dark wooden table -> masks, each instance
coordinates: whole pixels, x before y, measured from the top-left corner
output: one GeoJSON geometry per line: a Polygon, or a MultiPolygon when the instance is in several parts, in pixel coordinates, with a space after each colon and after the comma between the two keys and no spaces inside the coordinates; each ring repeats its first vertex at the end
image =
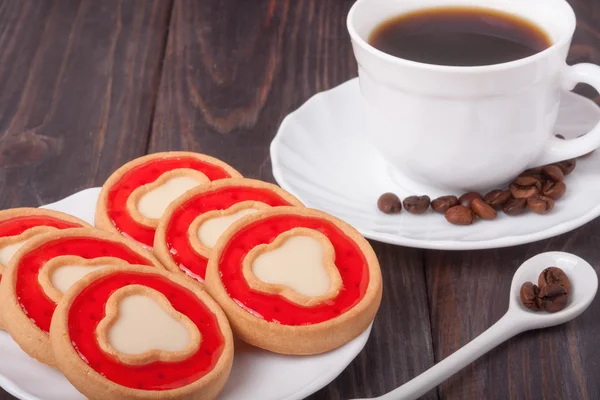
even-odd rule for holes
{"type": "MultiPolygon", "coordinates": [[[[282,119],[312,95],[356,76],[357,68],[344,22],[352,0],[133,0],[5,0],[0,2],[0,208],[44,205],[83,189],[100,185],[120,165],[145,153],[182,149],[211,154],[235,166],[246,176],[273,181],[268,146],[282,119]]],[[[367,347],[337,380],[310,398],[331,399],[379,395],[409,380],[476,337],[504,314],[508,304],[507,295],[513,271],[527,258],[546,250],[571,251],[590,261],[600,272],[600,219],[572,232],[549,240],[507,249],[453,252],[429,251],[373,243],[382,265],[384,280],[383,302],[367,347]]],[[[425,399],[600,399],[600,300],[572,323],[543,331],[521,334],[472,364],[427,395],[425,399]]],[[[571,0],[579,19],[570,60],[600,63],[600,0],[571,0]]],[[[13,398],[2,392],[0,399],[13,398]]]]}

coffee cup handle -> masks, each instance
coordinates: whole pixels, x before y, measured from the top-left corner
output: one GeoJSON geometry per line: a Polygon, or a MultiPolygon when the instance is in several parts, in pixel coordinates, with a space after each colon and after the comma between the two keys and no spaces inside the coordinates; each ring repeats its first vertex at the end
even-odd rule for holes
{"type": "MultiPolygon", "coordinates": [[[[563,140],[552,136],[549,140],[543,153],[531,167],[539,166],[557,162],[578,157],[588,153],[600,147],[600,121],[591,131],[578,138],[569,140],[563,140]]],[[[588,63],[583,63],[568,67],[564,70],[562,88],[569,91],[573,89],[577,83],[585,83],[590,85],[600,92],[600,66],[588,63]]]]}

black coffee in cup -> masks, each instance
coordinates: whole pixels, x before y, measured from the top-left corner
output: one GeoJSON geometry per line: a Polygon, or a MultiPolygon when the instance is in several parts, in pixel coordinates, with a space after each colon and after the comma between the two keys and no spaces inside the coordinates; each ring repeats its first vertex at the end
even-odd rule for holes
{"type": "Polygon", "coordinates": [[[401,58],[422,63],[451,66],[479,66],[503,63],[525,58],[547,49],[552,43],[547,33],[528,20],[515,15],[490,9],[474,7],[440,7],[438,8],[424,9],[394,17],[378,25],[370,35],[368,41],[372,46],[386,53],[401,58]]]}

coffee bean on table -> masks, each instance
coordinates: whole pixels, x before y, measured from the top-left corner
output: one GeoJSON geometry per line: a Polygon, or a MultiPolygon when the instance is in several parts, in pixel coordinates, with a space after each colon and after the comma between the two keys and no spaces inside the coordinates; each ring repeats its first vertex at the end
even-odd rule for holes
{"type": "Polygon", "coordinates": [[[564,174],[561,168],[555,165],[549,165],[544,167],[543,172],[546,177],[555,182],[558,182],[563,180],[564,178],[564,174]]]}
{"type": "Polygon", "coordinates": [[[484,195],[484,201],[492,207],[497,210],[501,210],[503,206],[511,197],[511,193],[507,190],[494,190],[484,195]]]}
{"type": "Polygon", "coordinates": [[[527,199],[527,205],[529,209],[538,214],[542,215],[551,212],[555,204],[554,200],[548,197],[541,195],[535,195],[527,199]]]}
{"type": "Polygon", "coordinates": [[[527,204],[527,198],[511,198],[504,204],[503,209],[504,213],[510,216],[515,216],[523,214],[526,210],[527,204]]]}
{"type": "Polygon", "coordinates": [[[541,300],[539,297],[540,288],[531,282],[525,282],[522,286],[520,292],[520,297],[523,304],[526,307],[533,310],[539,310],[541,307],[541,300]]]}
{"type": "Polygon", "coordinates": [[[558,284],[550,284],[542,288],[540,288],[539,297],[541,300],[541,308],[545,311],[551,313],[557,312],[563,310],[566,306],[568,302],[568,295],[566,289],[558,284]]]}
{"type": "Polygon", "coordinates": [[[458,204],[458,197],[451,195],[443,196],[437,198],[431,202],[431,206],[433,210],[439,213],[443,214],[450,208],[458,204]]]}
{"type": "Polygon", "coordinates": [[[459,197],[459,204],[464,207],[471,207],[472,201],[477,198],[482,199],[483,199],[483,197],[480,193],[476,192],[468,192],[459,197]]]}
{"type": "Polygon", "coordinates": [[[402,205],[401,201],[398,196],[392,193],[385,193],[380,196],[377,202],[378,209],[387,214],[393,214],[398,213],[402,210],[402,205]]]}
{"type": "Polygon", "coordinates": [[[478,198],[477,198],[472,201],[471,207],[472,211],[479,217],[484,220],[494,220],[497,216],[496,210],[483,200],[478,198]]]}
{"type": "Polygon", "coordinates": [[[554,200],[558,200],[563,196],[566,191],[566,187],[565,183],[561,181],[557,182],[548,181],[543,185],[542,189],[541,194],[554,200]]]}
{"type": "Polygon", "coordinates": [[[541,272],[538,278],[538,285],[540,288],[545,287],[552,284],[556,284],[562,287],[566,290],[567,294],[571,294],[571,284],[569,279],[566,273],[561,269],[557,267],[548,267],[541,272]]]}
{"type": "Polygon", "coordinates": [[[576,161],[575,159],[571,159],[569,160],[565,160],[561,162],[554,164],[557,166],[563,171],[564,175],[568,175],[575,169],[576,165],[576,161]]]}
{"type": "Polygon", "coordinates": [[[427,196],[411,196],[406,198],[403,202],[404,207],[409,213],[416,214],[421,214],[425,213],[428,209],[430,205],[430,198],[427,196]]]}
{"type": "Polygon", "coordinates": [[[452,224],[457,225],[471,225],[476,219],[474,212],[469,208],[461,205],[457,205],[448,209],[445,213],[446,220],[452,224]]]}
{"type": "Polygon", "coordinates": [[[510,188],[511,195],[515,198],[526,198],[530,197],[539,193],[541,189],[541,184],[539,180],[533,177],[529,176],[520,176],[511,183],[510,188]]]}

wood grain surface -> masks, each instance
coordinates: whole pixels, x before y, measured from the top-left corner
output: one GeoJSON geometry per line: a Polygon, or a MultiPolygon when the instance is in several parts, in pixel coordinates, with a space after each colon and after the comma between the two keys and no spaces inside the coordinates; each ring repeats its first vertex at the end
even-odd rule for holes
{"type": "MultiPolygon", "coordinates": [[[[310,97],[358,75],[344,20],[353,0],[55,0],[0,0],[0,208],[35,206],[55,201],[84,188],[100,185],[113,170],[125,162],[146,153],[169,150],[187,150],[207,153],[225,160],[247,176],[273,181],[268,147],[282,119],[310,97]]],[[[576,253],[592,263],[600,273],[600,221],[593,221],[580,229],[546,241],[505,249],[463,252],[426,251],[373,243],[383,269],[384,298],[366,348],[335,381],[309,398],[314,399],[342,399],[383,394],[415,376],[477,336],[502,316],[508,305],[507,295],[513,272],[526,259],[545,250],[562,250],[576,253]]],[[[600,329],[600,304],[597,300],[580,318],[561,327],[522,334],[483,357],[422,398],[429,399],[600,399],[600,344],[595,340],[600,329]]],[[[571,0],[579,20],[568,62],[600,62],[600,3],[596,0],[571,0]]],[[[583,85],[577,91],[595,98],[598,94],[583,85]]],[[[13,398],[0,391],[0,400],[13,398]]]]}

